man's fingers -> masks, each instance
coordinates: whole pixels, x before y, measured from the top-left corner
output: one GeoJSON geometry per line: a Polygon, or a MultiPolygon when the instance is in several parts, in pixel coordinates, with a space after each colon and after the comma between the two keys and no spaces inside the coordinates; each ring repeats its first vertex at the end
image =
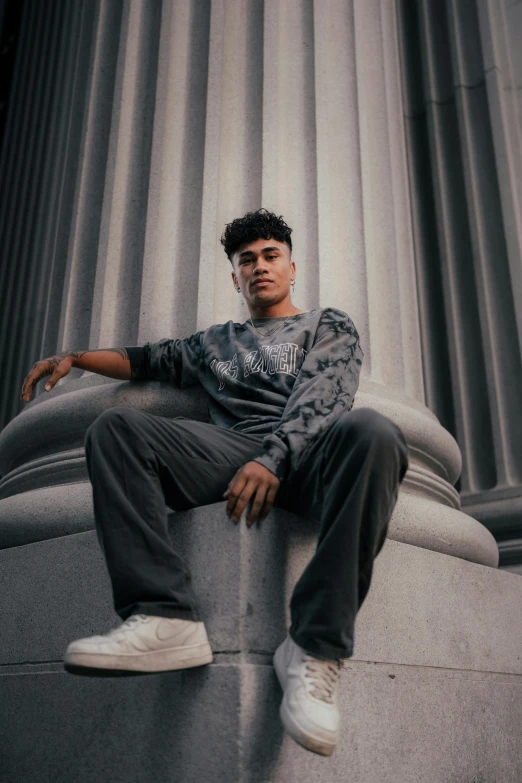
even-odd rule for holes
{"type": "Polygon", "coordinates": [[[267,488],[260,486],[257,491],[254,502],[251,509],[250,513],[246,520],[248,528],[255,522],[258,517],[261,510],[265,502],[265,498],[267,494],[267,488]]]}
{"type": "Polygon", "coordinates": [[[267,493],[263,507],[258,521],[263,521],[267,516],[272,508],[279,488],[270,487],[267,493]]]}
{"type": "Polygon", "coordinates": [[[232,487],[229,497],[227,508],[227,514],[232,518],[234,522],[238,521],[253,491],[252,481],[248,481],[245,479],[239,479],[238,483],[232,487]]]}
{"type": "Polygon", "coordinates": [[[240,494],[233,512],[233,517],[234,521],[239,521],[241,518],[246,507],[250,503],[256,489],[256,484],[250,480],[240,494]]]}
{"type": "Polygon", "coordinates": [[[260,518],[260,521],[264,520],[269,513],[273,506],[274,501],[278,491],[278,488],[270,487],[266,497],[265,501],[260,518]]]}
{"type": "Polygon", "coordinates": [[[265,518],[271,509],[281,482],[267,469],[254,461],[250,461],[238,471],[232,479],[222,497],[228,499],[226,513],[236,524],[243,517],[247,504],[249,504],[248,514],[245,518],[247,526],[250,527],[256,520],[260,521],[265,518]]]}
{"type": "MultiPolygon", "coordinates": [[[[29,398],[32,394],[39,381],[49,374],[48,369],[40,367],[34,367],[30,373],[26,377],[22,388],[21,397],[23,399],[29,398]]],[[[51,389],[61,376],[51,373],[51,378],[46,383],[46,389],[49,384],[51,389]]]]}
{"type": "MultiPolygon", "coordinates": [[[[25,381],[22,392],[22,399],[26,398],[31,396],[33,392],[35,387],[40,380],[45,377],[44,372],[32,378],[29,382],[25,381]]],[[[45,388],[48,392],[53,388],[56,383],[62,376],[58,374],[54,374],[46,381],[45,388]]]]}
{"type": "Polygon", "coordinates": [[[33,378],[29,380],[27,378],[23,385],[22,392],[22,398],[30,397],[33,391],[35,385],[38,379],[33,378]]]}
{"type": "Polygon", "coordinates": [[[31,393],[32,389],[32,382],[31,373],[29,373],[26,377],[23,384],[21,394],[22,398],[26,396],[31,393]]]}
{"type": "Polygon", "coordinates": [[[57,382],[62,376],[60,374],[54,373],[53,374],[47,381],[45,385],[45,389],[48,391],[52,389],[57,382]]]}

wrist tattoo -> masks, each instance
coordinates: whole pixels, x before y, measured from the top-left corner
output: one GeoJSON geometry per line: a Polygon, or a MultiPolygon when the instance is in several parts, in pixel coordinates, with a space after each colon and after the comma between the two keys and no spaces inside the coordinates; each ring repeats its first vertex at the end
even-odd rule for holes
{"type": "Polygon", "coordinates": [[[120,355],[122,359],[129,359],[128,353],[125,348],[109,348],[105,349],[90,349],[82,351],[73,351],[63,352],[46,359],[52,366],[54,369],[65,357],[70,356],[74,358],[80,358],[86,354],[103,351],[107,351],[114,352],[120,355]]]}

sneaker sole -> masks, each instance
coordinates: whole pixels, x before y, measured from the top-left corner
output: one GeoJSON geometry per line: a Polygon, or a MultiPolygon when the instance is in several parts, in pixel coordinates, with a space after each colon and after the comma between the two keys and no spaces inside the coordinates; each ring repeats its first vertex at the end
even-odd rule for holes
{"type": "Polygon", "coordinates": [[[307,749],[318,754],[325,756],[330,756],[334,751],[337,743],[327,741],[309,733],[302,729],[295,720],[293,716],[287,709],[284,700],[281,705],[279,713],[283,724],[287,732],[294,740],[307,749]]]}
{"type": "Polygon", "coordinates": [[[186,648],[174,648],[143,653],[123,655],[112,655],[108,654],[72,652],[66,655],[64,662],[64,669],[70,673],[100,676],[120,676],[153,673],[190,668],[213,663],[213,655],[209,642],[186,648]]]}
{"type": "MultiPolygon", "coordinates": [[[[337,742],[329,742],[306,731],[297,723],[294,717],[287,708],[285,701],[283,697],[279,712],[281,720],[288,734],[299,744],[311,751],[324,756],[330,756],[334,752],[337,742]]],[[[278,648],[274,655],[273,662],[275,671],[281,687],[284,693],[286,682],[283,663],[278,648]]]]}

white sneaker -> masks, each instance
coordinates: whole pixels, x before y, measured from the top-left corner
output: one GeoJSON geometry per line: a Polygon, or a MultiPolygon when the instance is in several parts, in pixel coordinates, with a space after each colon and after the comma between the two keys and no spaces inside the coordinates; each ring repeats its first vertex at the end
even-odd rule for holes
{"type": "Polygon", "coordinates": [[[273,660],[276,673],[284,693],[280,709],[280,716],[286,730],[299,744],[316,753],[329,756],[333,753],[337,742],[340,716],[337,704],[339,677],[342,665],[340,661],[327,661],[312,656],[299,646],[287,635],[286,640],[276,649],[273,660]]]}
{"type": "Polygon", "coordinates": [[[72,642],[68,645],[64,659],[64,667],[68,672],[81,674],[93,669],[91,673],[103,676],[101,670],[107,670],[115,675],[120,671],[132,671],[136,673],[156,672],[188,668],[211,663],[213,658],[204,623],[196,621],[139,614],[134,614],[119,626],[106,634],[80,639],[72,642]]]}

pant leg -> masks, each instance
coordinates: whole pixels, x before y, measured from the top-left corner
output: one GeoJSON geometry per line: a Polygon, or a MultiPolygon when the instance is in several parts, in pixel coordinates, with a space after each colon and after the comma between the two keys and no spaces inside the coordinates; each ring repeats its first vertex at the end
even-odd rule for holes
{"type": "Polygon", "coordinates": [[[289,477],[290,483],[287,489],[294,501],[295,509],[318,508],[321,524],[317,550],[296,585],[290,602],[291,618],[290,634],[294,641],[314,656],[329,659],[348,658],[353,654],[355,617],[369,590],[374,560],[384,543],[401,484],[408,466],[408,446],[402,431],[387,417],[369,408],[345,412],[310,447],[301,461],[297,473],[289,477]]]}
{"type": "Polygon", "coordinates": [[[188,568],[173,548],[168,528],[168,506],[175,510],[184,510],[220,501],[228,484],[239,468],[258,452],[263,436],[238,433],[204,422],[193,421],[182,417],[170,419],[129,408],[117,406],[104,411],[87,429],[85,440],[87,467],[92,487],[95,522],[99,542],[105,557],[112,585],[115,611],[123,620],[135,613],[199,620],[199,614],[188,568]]]}

